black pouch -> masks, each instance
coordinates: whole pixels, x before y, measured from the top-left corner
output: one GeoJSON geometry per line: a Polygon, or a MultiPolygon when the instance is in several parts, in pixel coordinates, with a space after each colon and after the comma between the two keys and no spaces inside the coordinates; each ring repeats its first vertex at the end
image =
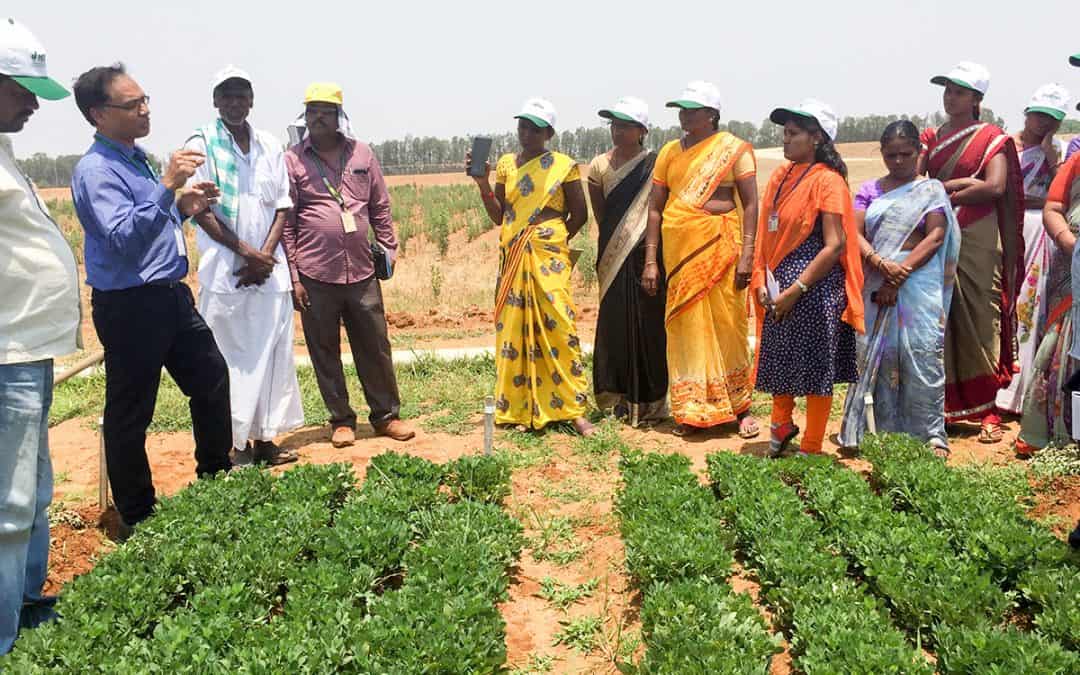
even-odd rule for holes
{"type": "Polygon", "coordinates": [[[391,278],[393,274],[393,269],[388,252],[381,244],[372,238],[370,242],[370,247],[376,279],[387,280],[391,278]]]}

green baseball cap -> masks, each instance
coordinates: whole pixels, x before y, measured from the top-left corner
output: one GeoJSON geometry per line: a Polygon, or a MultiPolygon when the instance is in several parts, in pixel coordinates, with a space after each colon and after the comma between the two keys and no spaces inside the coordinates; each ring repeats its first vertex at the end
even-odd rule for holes
{"type": "Polygon", "coordinates": [[[1075,54],[1069,58],[1071,65],[1075,66],[1080,67],[1080,54],[1075,54]]]}

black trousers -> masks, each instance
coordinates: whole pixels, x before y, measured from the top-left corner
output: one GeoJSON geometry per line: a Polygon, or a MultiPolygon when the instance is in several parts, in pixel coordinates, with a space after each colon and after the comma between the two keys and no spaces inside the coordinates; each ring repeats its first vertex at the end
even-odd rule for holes
{"type": "Polygon", "coordinates": [[[380,284],[374,275],[362,281],[350,284],[329,284],[300,275],[302,283],[309,297],[310,305],[301,315],[305,340],[322,397],[329,412],[332,427],[346,426],[356,428],[357,415],[350,405],[341,358],[340,329],[343,322],[348,337],[357,373],[370,410],[369,421],[373,426],[400,417],[400,400],[392,360],[380,284]]]}
{"type": "Polygon", "coordinates": [[[232,468],[228,455],[232,442],[228,368],[210,330],[196,310],[192,293],[184,283],[157,284],[116,291],[92,291],[92,314],[95,328],[105,350],[106,398],[103,429],[109,477],[116,506],[125,523],[134,525],[150,515],[155,504],[155,492],[145,446],[147,429],[152,420],[163,366],[189,398],[195,444],[196,472],[201,477],[232,468]]]}

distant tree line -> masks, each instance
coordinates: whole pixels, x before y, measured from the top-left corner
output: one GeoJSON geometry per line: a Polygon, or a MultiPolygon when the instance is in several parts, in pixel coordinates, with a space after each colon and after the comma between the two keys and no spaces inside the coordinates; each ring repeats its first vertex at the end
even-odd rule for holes
{"type": "MultiPolygon", "coordinates": [[[[471,137],[455,136],[449,139],[432,137],[406,137],[372,144],[386,174],[438,173],[457,170],[463,166],[464,156],[471,146],[471,137]]],[[[946,119],[940,111],[927,116],[874,115],[846,117],[841,120],[838,133],[839,142],[876,141],[887,124],[903,117],[912,121],[921,129],[927,126],[940,126],[946,119]]],[[[51,157],[43,153],[37,153],[28,158],[17,160],[21,170],[41,187],[68,186],[79,155],[65,155],[51,157]]],[[[610,148],[610,134],[606,126],[560,131],[554,138],[550,147],[585,162],[610,148]]],[[[722,124],[722,128],[751,143],[757,148],[777,147],[782,144],[782,128],[765,119],[759,126],[751,122],[733,120],[722,124]]],[[[653,126],[646,138],[646,147],[657,151],[664,143],[681,137],[681,130],[676,126],[664,128],[653,126]]],[[[516,132],[491,133],[493,139],[492,158],[517,149],[516,132]]],[[[982,119],[1004,127],[1004,121],[989,108],[983,107],[982,119]]],[[[1080,120],[1065,120],[1060,133],[1080,133],[1080,120]]],[[[161,160],[151,155],[151,161],[160,168],[161,160]]]]}

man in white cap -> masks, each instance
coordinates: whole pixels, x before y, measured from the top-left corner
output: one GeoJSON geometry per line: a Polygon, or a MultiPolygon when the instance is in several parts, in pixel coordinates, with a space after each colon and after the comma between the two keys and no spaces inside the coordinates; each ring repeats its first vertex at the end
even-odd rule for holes
{"type": "MultiPolygon", "coordinates": [[[[32,626],[52,616],[51,601],[40,594],[46,578],[49,547],[48,507],[53,494],[52,471],[48,447],[48,421],[53,382],[53,359],[75,352],[80,321],[77,269],[70,247],[31,185],[17,167],[9,147],[0,144],[0,287],[4,291],[0,299],[0,447],[0,556],[0,655],[9,652],[21,626],[32,626]]],[[[0,133],[17,134],[39,107],[38,99],[59,100],[70,94],[46,74],[46,50],[24,26],[10,18],[0,20],[0,133]]]]}
{"type": "Polygon", "coordinates": [[[214,182],[222,194],[212,209],[198,216],[199,278],[199,311],[211,329],[229,368],[234,464],[268,463],[274,465],[297,461],[297,453],[274,444],[274,437],[303,425],[302,401],[294,363],[291,283],[281,239],[291,202],[282,144],[268,132],[255,129],[246,121],[255,101],[250,75],[234,66],[228,66],[216,74],[211,84],[212,101],[219,118],[195,131],[184,148],[204,154],[208,160],[198,168],[188,183],[214,182]]]}

